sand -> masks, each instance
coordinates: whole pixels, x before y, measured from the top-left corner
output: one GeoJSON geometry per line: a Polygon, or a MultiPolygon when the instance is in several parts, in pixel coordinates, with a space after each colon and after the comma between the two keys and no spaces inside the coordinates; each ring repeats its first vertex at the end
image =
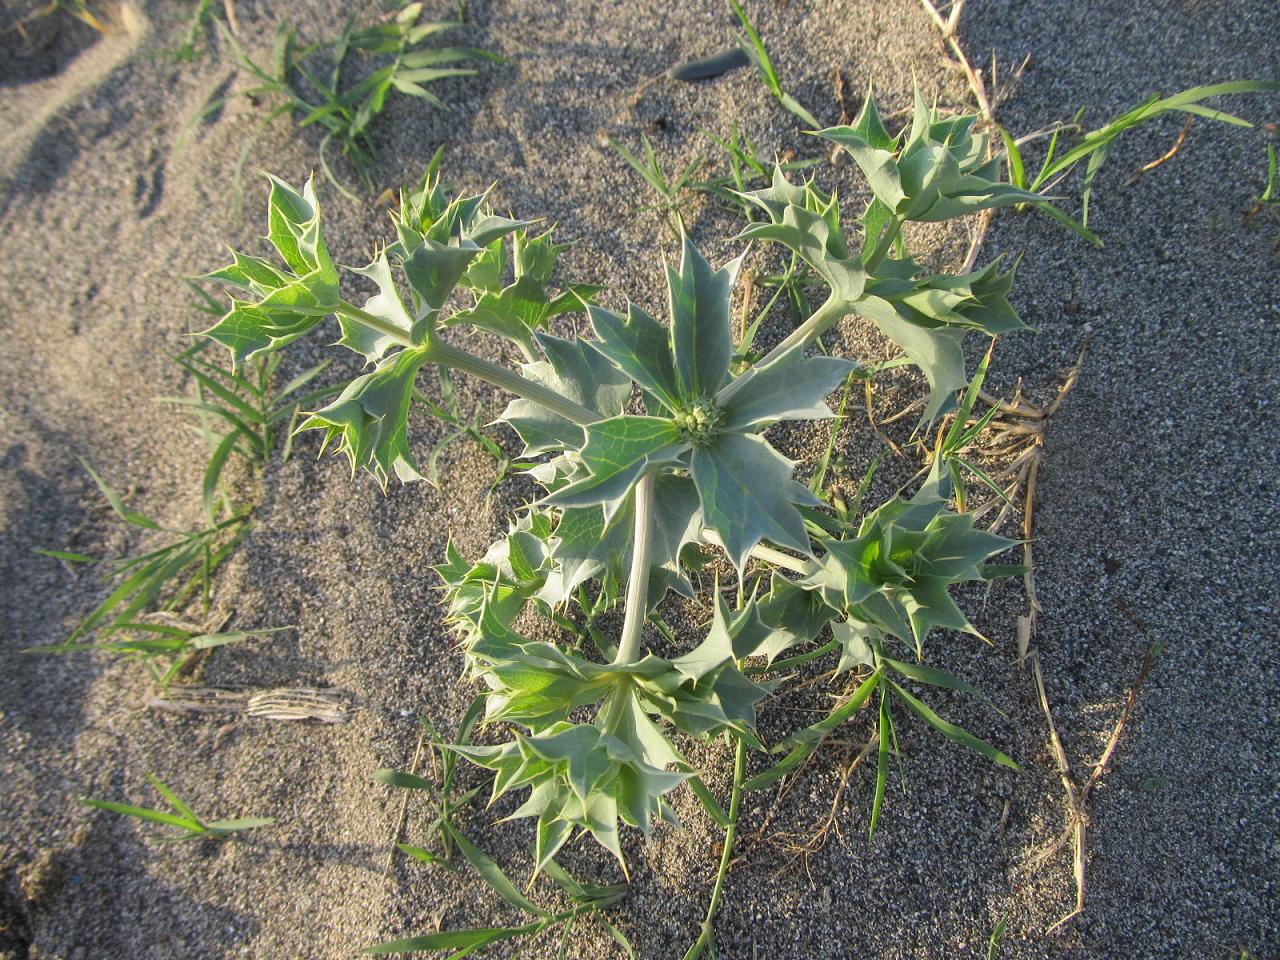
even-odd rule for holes
{"type": "MultiPolygon", "coordinates": [[[[220,265],[226,244],[258,250],[264,195],[251,183],[243,222],[232,206],[229,173],[262,108],[236,98],[174,150],[184,123],[232,72],[226,53],[174,63],[188,7],[155,0],[107,39],[63,16],[33,25],[29,45],[6,33],[0,70],[0,327],[0,611],[6,668],[0,675],[0,956],[19,958],[343,958],[378,940],[434,929],[514,921],[518,915],[473,879],[386,857],[401,798],[369,777],[378,766],[408,767],[422,718],[450,730],[470,702],[430,573],[452,532],[464,554],[478,555],[533,488],[517,480],[485,499],[494,464],[470,444],[452,445],[440,461],[445,484],[380,490],[301,438],[294,458],[239,481],[258,506],[254,531],[216,581],[215,603],[237,628],[294,624],[296,632],[215,652],[200,670],[205,684],[334,686],[352,696],[352,721],[337,727],[169,716],[145,709],[150,683],[134,663],[18,655],[27,646],[60,642],[105,594],[99,578],[32,553],[41,546],[112,556],[153,543],[116,523],[77,458],[167,526],[197,524],[203,449],[179,413],[156,400],[189,389],[170,358],[202,324],[180,279],[220,265]],[[211,816],[276,816],[278,823],[241,843],[155,846],[132,821],[77,805],[81,795],[151,803],[150,771],[211,816]]],[[[1056,932],[1045,931],[1075,903],[1069,855],[1028,876],[1022,867],[1067,821],[1063,793],[1027,670],[1015,665],[1015,621],[1026,601],[1016,581],[962,596],[991,646],[953,635],[935,639],[935,661],[984,688],[1006,717],[957,696],[938,696],[938,708],[1022,761],[1018,774],[989,765],[910,722],[902,722],[904,792],[895,787],[874,838],[866,838],[873,776],[856,769],[834,806],[838,828],[808,860],[794,860],[776,834],[808,836],[831,808],[852,750],[824,750],[775,811],[773,790],[744,803],[744,856],[732,869],[717,927],[723,957],[985,958],[992,930],[1006,922],[999,958],[1280,957],[1277,826],[1276,398],[1280,312],[1274,221],[1241,226],[1264,177],[1264,133],[1197,122],[1177,158],[1128,187],[1128,174],[1170,147],[1180,124],[1169,118],[1121,140],[1100,179],[1091,221],[1107,245],[1094,251],[1045,221],[1009,213],[996,217],[984,252],[1023,256],[1015,303],[1037,332],[1001,341],[991,378],[1005,396],[1020,376],[1032,401],[1051,398],[1092,330],[1081,379],[1051,426],[1037,498],[1038,644],[1059,733],[1078,779],[1100,753],[1151,642],[1166,643],[1090,808],[1086,913],[1056,932]]],[[[438,143],[447,142],[446,176],[523,216],[546,216],[574,245],[563,275],[606,285],[605,303],[663,303],[661,254],[676,250],[642,185],[605,143],[649,135],[668,169],[688,164],[736,121],[766,151],[817,152],[748,70],[689,86],[660,77],[671,62],[719,50],[733,18],[718,4],[471,2],[467,40],[510,58],[474,80],[442,84],[451,115],[395,98],[378,124],[380,189],[414,179],[438,143]]],[[[1069,118],[1082,103],[1097,122],[1154,93],[1222,79],[1277,76],[1280,6],[1263,3],[991,3],[967,8],[959,38],[975,57],[1030,65],[1000,116],[1017,133],[1069,118]]],[[[945,106],[969,103],[963,76],[947,65],[933,25],[915,2],[755,3],[750,8],[789,89],[824,122],[838,121],[831,71],[842,70],[852,98],[873,78],[887,111],[908,105],[912,76],[945,106]]],[[[644,957],[679,957],[696,936],[714,871],[718,833],[689,795],[676,795],[685,827],[627,839],[633,893],[612,917],[644,957]]],[[[345,3],[236,4],[245,43],[265,57],[275,23],[288,16],[310,40],[338,32],[345,3]]],[[[360,263],[387,231],[384,211],[321,187],[331,250],[344,263],[360,263]]],[[[465,830],[522,883],[529,877],[528,824],[493,824],[513,803],[464,813],[465,830]]],[[[261,136],[251,162],[297,182],[315,166],[315,137],[279,121],[261,136]]],[[[737,254],[732,219],[696,198],[686,208],[693,235],[717,259],[737,254]]],[[[618,867],[582,841],[561,858],[580,877],[614,882],[618,867]]],[[[331,356],[333,382],[357,368],[317,336],[290,354],[289,371],[331,356]]],[[[567,943],[571,957],[621,956],[598,924],[581,925],[567,943]]],[[[884,447],[861,428],[843,442],[849,484],[884,447]]],[[[824,701],[818,697],[776,703],[762,725],[775,738],[824,701]]],[[[832,343],[855,357],[889,356],[880,338],[849,323],[832,343]]],[[[692,751],[722,796],[732,771],[729,750],[717,743],[692,751]]],[[[957,263],[966,239],[961,227],[918,236],[942,263],[957,263]]],[[[885,382],[882,412],[919,397],[920,379],[906,374],[885,382]]],[[[502,401],[488,388],[460,383],[462,409],[493,416],[502,401]]],[[[809,426],[778,435],[791,456],[813,456],[825,437],[809,426]]],[[[1276,98],[1242,97],[1230,106],[1256,123],[1278,120],[1276,98]]],[[[848,164],[822,175],[857,204],[858,187],[848,164]]],[[[891,460],[872,493],[884,497],[909,469],[891,460]]],[[[443,431],[419,419],[411,440],[422,453],[443,431]]],[[[405,837],[420,838],[427,806],[414,801],[405,837]]],[[[523,956],[552,957],[557,943],[544,937],[523,956]]],[[[842,732],[855,749],[867,732],[859,720],[842,732]]],[[[494,359],[514,360],[480,338],[470,345],[494,359]]],[[[781,315],[763,335],[776,341],[787,328],[781,315]]]]}

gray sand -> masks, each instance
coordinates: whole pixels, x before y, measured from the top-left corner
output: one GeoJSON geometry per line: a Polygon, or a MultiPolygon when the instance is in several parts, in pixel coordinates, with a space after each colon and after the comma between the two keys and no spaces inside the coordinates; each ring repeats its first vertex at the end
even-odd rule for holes
{"type": "MultiPolygon", "coordinates": [[[[0,955],[17,958],[344,957],[377,940],[436,928],[514,921],[514,913],[471,879],[384,858],[401,798],[368,778],[378,766],[408,766],[421,717],[451,729],[469,701],[429,572],[452,530],[465,554],[477,555],[533,489],[516,481],[485,503],[492,463],[465,443],[443,457],[444,487],[379,488],[300,440],[295,458],[243,483],[261,502],[254,532],[218,580],[215,600],[239,626],[297,624],[279,639],[216,651],[201,671],[203,682],[337,686],[359,705],[349,725],[326,727],[165,717],[143,708],[149,685],[138,667],[105,659],[17,656],[22,647],[59,642],[104,594],[92,571],[68,572],[33,547],[116,555],[141,543],[114,521],[75,458],[84,456],[137,506],[173,527],[197,523],[201,444],[158,398],[187,389],[170,359],[200,322],[178,277],[219,266],[224,243],[257,250],[263,191],[251,183],[245,224],[232,211],[229,170],[260,112],[236,99],[174,154],[179,129],[230,69],[214,56],[177,66],[162,54],[180,41],[186,7],[147,2],[132,34],[105,39],[67,23],[34,54],[7,34],[0,77],[0,247],[5,347],[0,353],[0,603],[7,668],[0,676],[0,955]],[[75,805],[81,794],[151,803],[148,771],[215,816],[272,815],[279,824],[240,844],[154,847],[130,821],[75,805]]],[[[1029,878],[1018,869],[1065,824],[1064,801],[1031,682],[1014,661],[1014,623],[1025,602],[1017,582],[962,597],[992,647],[952,635],[934,640],[937,662],[986,689],[1007,719],[957,697],[937,697],[939,709],[1023,762],[1014,775],[902,721],[906,794],[894,789],[874,840],[865,836],[873,777],[855,770],[836,810],[839,833],[807,861],[792,861],[773,834],[808,835],[830,808],[849,754],[825,750],[772,815],[773,790],[745,803],[743,833],[770,826],[732,871],[717,927],[725,957],[985,957],[990,932],[1006,919],[1002,958],[1280,957],[1277,829],[1276,372],[1280,367],[1280,286],[1271,246],[1277,225],[1240,226],[1264,176],[1263,134],[1198,122],[1175,160],[1126,189],[1128,173],[1167,150],[1179,127],[1172,118],[1131,134],[1112,152],[1092,214],[1108,246],[1095,252],[1043,220],[1007,213],[996,218],[985,253],[1024,254],[1015,303],[1038,333],[1002,340],[991,379],[1007,395],[1020,375],[1032,400],[1051,398],[1090,328],[1094,341],[1079,384],[1052,425],[1036,515],[1041,654],[1060,735],[1079,778],[1101,750],[1151,640],[1167,642],[1091,809],[1087,912],[1058,933],[1044,933],[1075,901],[1068,855],[1029,878]]],[[[578,244],[564,260],[565,276],[608,285],[607,303],[662,304],[661,254],[675,251],[638,181],[603,142],[649,134],[668,168],[687,163],[736,120],[767,152],[814,149],[747,70],[693,86],[651,79],[676,60],[717,50],[732,19],[718,4],[648,3],[471,3],[470,42],[504,52],[510,63],[442,89],[458,111],[447,116],[395,98],[379,123],[381,187],[411,180],[444,137],[447,176],[470,190],[497,180],[496,202],[522,216],[545,216],[578,244]]],[[[1277,76],[1280,5],[1248,2],[973,2],[960,37],[976,59],[995,46],[1003,65],[1033,59],[1001,118],[1016,132],[1068,118],[1084,102],[1096,122],[1148,96],[1214,80],[1277,76]]],[[[935,29],[914,0],[751,5],[787,86],[825,122],[836,122],[830,71],[841,68],[855,97],[873,77],[887,111],[908,104],[912,74],[943,105],[968,103],[962,75],[944,65],[935,29]]],[[[644,957],[678,957],[696,935],[714,870],[717,831],[686,793],[675,799],[686,828],[628,840],[634,891],[615,919],[644,957]]],[[[387,232],[385,213],[320,188],[334,258],[357,264],[387,232]]],[[[238,3],[239,24],[263,55],[276,20],[290,16],[309,39],[337,32],[344,3],[238,3]]],[[[523,882],[529,825],[493,825],[509,802],[465,814],[466,831],[523,882]]],[[[315,165],[315,139],[280,122],[261,138],[253,161],[297,182],[315,165]]],[[[695,237],[718,259],[735,254],[728,217],[695,200],[688,210],[695,237]]],[[[618,867],[581,841],[561,858],[578,875],[613,882],[618,867]]],[[[727,791],[731,758],[720,743],[692,751],[718,793],[727,791]]],[[[584,925],[569,942],[573,957],[620,955],[598,926],[584,925]]],[[[775,738],[823,701],[781,701],[762,721],[775,738]]],[[[314,337],[289,361],[293,370],[331,355],[334,378],[357,367],[314,337]]],[[[888,356],[879,338],[850,323],[837,341],[853,357],[888,356]]],[[[853,484],[879,444],[856,428],[844,447],[853,484]]],[[[919,396],[920,378],[903,374],[880,391],[884,411],[919,396]]],[[[954,266],[966,241],[959,229],[920,237],[954,266]]],[[[1247,97],[1230,106],[1255,122],[1278,120],[1276,99],[1247,97]]],[[[809,427],[780,438],[792,456],[814,455],[824,437],[809,427]]],[[[491,390],[462,384],[463,409],[499,410],[491,390]]],[[[848,165],[828,172],[856,207],[858,188],[848,165]]],[[[411,441],[422,452],[441,430],[419,421],[411,441]]],[[[908,467],[887,470],[873,493],[887,495],[908,467]]],[[[411,805],[407,839],[419,837],[425,807],[411,805]]],[[[550,938],[527,955],[554,956],[550,938]]]]}

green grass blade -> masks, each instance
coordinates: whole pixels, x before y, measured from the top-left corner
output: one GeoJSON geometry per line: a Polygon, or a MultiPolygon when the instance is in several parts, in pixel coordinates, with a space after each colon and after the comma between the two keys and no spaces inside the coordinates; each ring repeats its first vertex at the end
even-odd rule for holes
{"type": "Polygon", "coordinates": [[[888,707],[888,691],[885,687],[881,692],[881,698],[877,728],[879,735],[876,782],[869,827],[869,836],[873,836],[880,814],[887,786],[891,719],[888,707]]]}
{"type": "Polygon", "coordinates": [[[295,629],[294,625],[279,627],[203,634],[192,637],[189,642],[190,647],[194,650],[210,649],[222,646],[243,642],[248,640],[295,629]]]}
{"type": "Polygon", "coordinates": [[[879,670],[869,676],[846,702],[835,709],[823,720],[806,728],[784,742],[781,746],[791,743],[796,744],[783,760],[743,784],[743,790],[748,791],[758,790],[770,785],[798,766],[816,751],[828,734],[848,720],[862,706],[875,690],[883,675],[879,670]]]}
{"type": "MultiPolygon", "coordinates": [[[[179,365],[208,390],[225,403],[237,410],[250,422],[256,425],[262,425],[266,422],[260,411],[251,403],[219,383],[212,377],[200,371],[192,364],[179,362],[179,365]]],[[[241,378],[236,378],[239,382],[248,386],[248,383],[241,378]]],[[[227,371],[219,370],[225,375],[229,375],[227,371]]]]}
{"type": "Polygon", "coordinates": [[[522,926],[503,928],[480,928],[468,930],[446,931],[378,944],[361,950],[365,954],[378,955],[453,950],[457,951],[452,957],[463,957],[486,945],[535,933],[542,928],[542,923],[530,923],[522,926]]]}
{"type": "Polygon", "coordinates": [[[1019,148],[1015,140],[1003,126],[996,126],[1005,145],[1007,165],[1011,184],[1020,189],[1026,189],[1026,180],[1024,162],[1019,148]]]}
{"type": "Polygon", "coordinates": [[[400,789],[420,790],[435,794],[437,788],[428,780],[414,774],[397,771],[389,768],[382,768],[375,771],[371,778],[380,783],[400,789]]]}
{"type": "Polygon", "coordinates": [[[204,826],[191,808],[177,796],[175,792],[153,774],[148,774],[147,779],[152,785],[180,815],[187,818],[200,827],[204,826]]]}
{"type": "Polygon", "coordinates": [[[525,912],[541,918],[548,917],[547,913],[527,899],[501,870],[494,861],[472,843],[467,837],[446,821],[441,824],[442,830],[459,848],[468,861],[481,877],[496,893],[510,904],[525,912]]]}
{"type": "Polygon", "coordinates": [[[98,563],[97,559],[86,555],[68,551],[37,548],[32,551],[40,555],[72,563],[81,564],[89,564],[98,563]]]}
{"type": "Polygon", "coordinates": [[[892,681],[886,681],[914,714],[945,736],[994,762],[1014,770],[1019,769],[1018,764],[1002,752],[957,726],[943,719],[925,704],[892,681]]]}
{"type": "Polygon", "coordinates": [[[236,446],[239,435],[235,430],[226,434],[215,449],[206,467],[202,482],[202,500],[206,516],[210,523],[216,522],[217,496],[220,478],[228,458],[236,446]]]}
{"type": "Polygon", "coordinates": [[[120,803],[85,798],[81,798],[81,803],[92,807],[154,823],[178,827],[182,829],[199,833],[204,831],[203,825],[180,816],[146,808],[120,803]]]}
{"type": "Polygon", "coordinates": [[[79,458],[82,465],[90,475],[101,492],[107,500],[112,510],[125,522],[145,529],[160,530],[161,526],[155,521],[138,512],[127,508],[120,497],[105,482],[83,458],[79,458]]]}
{"type": "Polygon", "coordinates": [[[433,866],[452,867],[442,857],[423,848],[404,843],[399,843],[395,846],[402,852],[420,862],[433,866]]]}
{"type": "Polygon", "coordinates": [[[209,832],[220,836],[243,830],[255,829],[275,824],[275,818],[250,817],[226,820],[213,821],[206,825],[209,832]]]}

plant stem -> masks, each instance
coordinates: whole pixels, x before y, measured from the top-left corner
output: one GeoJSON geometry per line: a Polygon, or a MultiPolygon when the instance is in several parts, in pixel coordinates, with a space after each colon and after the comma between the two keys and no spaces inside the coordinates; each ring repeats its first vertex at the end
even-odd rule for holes
{"type": "Polygon", "coordinates": [[[440,340],[432,340],[425,344],[415,344],[404,331],[392,324],[344,301],[339,301],[335,311],[387,336],[407,348],[426,348],[427,359],[470,374],[508,392],[538,404],[575,423],[585,425],[599,420],[600,416],[593,411],[521,375],[440,340]]]}
{"type": "MultiPolygon", "coordinates": [[[[851,312],[854,302],[832,296],[827,299],[805,322],[796,328],[751,369],[762,367],[795,348],[811,342],[846,315],[851,312]]],[[[716,402],[723,405],[752,377],[750,370],[746,374],[732,381],[719,392],[716,402]]]]}
{"type": "Polygon", "coordinates": [[[737,827],[743,783],[745,779],[746,757],[746,742],[740,737],[736,737],[734,772],[729,812],[721,858],[706,916],[698,939],[685,954],[684,960],[694,960],[702,955],[714,942],[713,921],[720,901],[727,872],[732,859],[732,853],[737,827]]]}
{"type": "MultiPolygon", "coordinates": [[[[750,549],[750,555],[756,558],[791,571],[802,576],[808,576],[817,572],[821,568],[812,561],[795,557],[760,543],[750,549]]],[[[724,547],[723,541],[715,531],[708,528],[702,531],[702,539],[715,546],[724,547]]]]}
{"type": "Polygon", "coordinates": [[[614,660],[615,665],[634,662],[639,654],[647,608],[648,583],[652,525],[650,521],[656,475],[650,471],[638,481],[635,488],[635,523],[631,567],[628,580],[624,621],[617,654],[614,660]]]}
{"type": "Polygon", "coordinates": [[[538,404],[554,413],[580,425],[590,424],[601,419],[599,414],[519,374],[490,362],[442,341],[433,341],[429,348],[430,359],[474,376],[502,389],[538,404]]]}
{"type": "Polygon", "coordinates": [[[335,308],[337,314],[351,318],[391,338],[403,346],[412,347],[416,346],[406,332],[387,321],[344,301],[340,300],[335,308]]]}
{"type": "Polygon", "coordinates": [[[866,262],[864,267],[867,274],[873,274],[883,261],[890,251],[901,230],[903,220],[895,216],[883,230],[871,255],[866,262]]]}
{"type": "Polygon", "coordinates": [[[769,664],[757,666],[747,666],[743,671],[748,675],[753,676],[771,672],[785,670],[822,657],[838,648],[840,644],[838,640],[831,640],[819,647],[805,653],[769,664]]]}

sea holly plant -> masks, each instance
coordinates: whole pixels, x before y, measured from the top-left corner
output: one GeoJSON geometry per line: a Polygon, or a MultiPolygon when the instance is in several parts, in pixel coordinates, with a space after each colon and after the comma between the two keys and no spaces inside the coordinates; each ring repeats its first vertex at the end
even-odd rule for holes
{"type": "Polygon", "coordinates": [[[666,268],[668,301],[660,312],[632,303],[617,311],[594,302],[598,287],[553,281],[561,247],[527,223],[496,215],[485,196],[449,197],[433,175],[400,196],[393,240],[353,274],[376,293],[350,300],[327,248],[316,192],[271,180],[267,237],[278,259],[241,254],[211,277],[228,285],[237,299],[207,334],[241,362],[276,352],[336,317],[339,346],[358,353],[369,368],[301,423],[380,482],[422,480],[411,443],[412,398],[431,392],[434,367],[478,377],[512,396],[500,418],[520,437],[531,474],[545,491],[477,561],[451,546],[436,568],[468,672],[486,691],[481,728],[499,732],[450,749],[492,773],[491,795],[523,794],[511,817],[532,819],[536,870],[553,869],[555,854],[577,834],[589,834],[624,865],[625,829],[675,821],[670,795],[687,785],[726,832],[725,854],[706,924],[691,956],[715,945],[711,927],[744,789],[764,787],[795,770],[836,728],[873,703],[880,750],[872,825],[879,815],[896,735],[895,707],[999,764],[1015,766],[1002,752],[945,719],[925,702],[922,686],[976,693],[967,683],[927,663],[941,635],[982,638],[950,595],[954,584],[1013,575],[1021,568],[990,562],[1013,543],[980,530],[950,504],[960,444],[942,444],[926,482],[858,518],[844,506],[834,509],[793,476],[797,465],[774,446],[769,430],[777,422],[830,419],[827,396],[867,371],[856,360],[808,354],[819,335],[847,317],[873,324],[922,372],[930,388],[920,427],[970,400],[963,342],[971,333],[992,338],[1023,328],[1008,298],[1015,275],[998,261],[962,275],[928,272],[908,252],[902,227],[1014,204],[1029,204],[1084,233],[1046,198],[1005,183],[971,117],[941,117],[918,96],[909,128],[890,136],[870,98],[853,124],[820,132],[849,153],[869,181],[873,198],[858,217],[845,217],[838,198],[776,169],[770,187],[741,195],[762,213],[738,238],[780,244],[822,279],[830,294],[796,329],[762,355],[744,353],[729,319],[740,258],[715,267],[682,231],[678,264],[666,268]],[[820,721],[767,745],[757,724],[760,704],[800,664],[823,660],[853,691],[820,721]],[[724,736],[735,744],[735,779],[727,811],[685,756],[688,742],[724,736]],[[668,629],[661,607],[673,592],[701,605],[707,623],[694,637],[668,629]],[[518,361],[510,366],[481,358],[453,342],[456,327],[499,340],[518,361]],[[785,754],[748,780],[748,749],[785,754]],[[583,312],[591,334],[571,337],[560,315],[583,312]]]}

